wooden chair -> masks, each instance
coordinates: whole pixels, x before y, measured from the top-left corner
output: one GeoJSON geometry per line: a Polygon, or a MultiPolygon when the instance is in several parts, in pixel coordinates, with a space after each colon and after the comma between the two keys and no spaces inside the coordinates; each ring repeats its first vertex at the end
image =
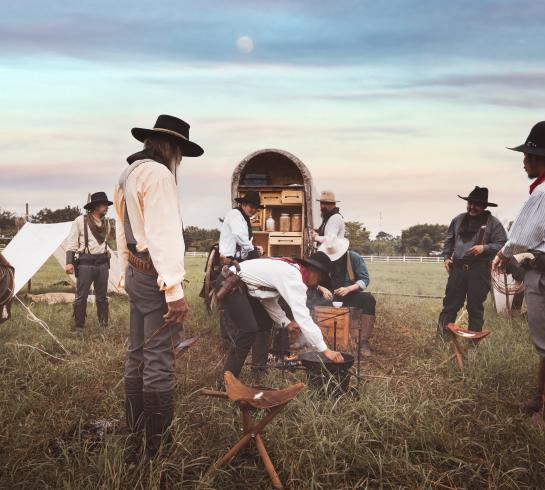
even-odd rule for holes
{"type": "Polygon", "coordinates": [[[225,465],[254,439],[259,454],[271,479],[274,489],[280,489],[284,488],[268,454],[262,438],[261,433],[265,428],[305,386],[304,383],[299,383],[282,390],[265,390],[249,387],[240,382],[231,372],[225,372],[224,376],[226,392],[207,390],[200,392],[204,395],[228,398],[240,408],[242,417],[243,435],[239,441],[211,466],[205,475],[205,479],[210,479],[216,471],[225,465]],[[253,419],[251,413],[257,410],[268,410],[268,414],[258,421],[253,419]]]}
{"type": "Polygon", "coordinates": [[[489,330],[480,332],[464,329],[453,323],[451,323],[446,326],[450,334],[454,352],[448,359],[441,364],[442,365],[455,358],[457,365],[461,372],[464,372],[464,366],[463,355],[471,348],[476,347],[479,342],[490,334],[489,330]],[[467,342],[461,344],[460,339],[466,340],[467,342]]]}

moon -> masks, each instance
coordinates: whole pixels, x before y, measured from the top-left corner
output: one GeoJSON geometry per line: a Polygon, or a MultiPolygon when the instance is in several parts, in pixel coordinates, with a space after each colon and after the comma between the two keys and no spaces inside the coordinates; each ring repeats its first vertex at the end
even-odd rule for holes
{"type": "Polygon", "coordinates": [[[241,53],[248,54],[252,52],[254,48],[254,43],[251,37],[247,36],[240,36],[236,41],[236,46],[237,48],[241,53]]]}

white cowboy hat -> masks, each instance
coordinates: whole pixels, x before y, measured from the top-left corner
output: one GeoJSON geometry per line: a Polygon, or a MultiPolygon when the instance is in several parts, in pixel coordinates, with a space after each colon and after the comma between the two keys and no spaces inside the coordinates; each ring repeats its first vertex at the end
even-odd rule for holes
{"type": "Polygon", "coordinates": [[[331,260],[333,262],[339,259],[348,251],[349,247],[349,240],[345,238],[340,238],[336,236],[332,235],[326,235],[324,242],[320,246],[318,250],[325,253],[331,260]]]}

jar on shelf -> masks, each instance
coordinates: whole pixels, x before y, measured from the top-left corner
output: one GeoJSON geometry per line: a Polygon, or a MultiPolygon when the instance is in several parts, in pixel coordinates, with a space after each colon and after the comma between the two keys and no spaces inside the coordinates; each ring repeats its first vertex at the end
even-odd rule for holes
{"type": "Polygon", "coordinates": [[[300,214],[293,214],[291,217],[291,231],[294,232],[301,232],[302,230],[302,215],[300,214]]]}
{"type": "Polygon", "coordinates": [[[291,220],[290,214],[284,213],[283,212],[280,216],[279,223],[279,231],[282,232],[290,232],[291,220]]]}
{"type": "Polygon", "coordinates": [[[276,224],[274,218],[271,216],[269,216],[266,221],[265,224],[265,231],[270,232],[274,232],[275,230],[276,224]]]}

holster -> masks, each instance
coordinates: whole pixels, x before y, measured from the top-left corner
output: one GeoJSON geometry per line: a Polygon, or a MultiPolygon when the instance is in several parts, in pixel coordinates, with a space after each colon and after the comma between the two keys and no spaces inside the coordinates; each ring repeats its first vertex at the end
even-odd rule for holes
{"type": "Polygon", "coordinates": [[[240,267],[236,261],[232,262],[238,272],[236,273],[232,272],[228,266],[223,266],[220,275],[220,281],[215,290],[216,300],[221,301],[225,298],[230,295],[237,290],[239,290],[242,282],[240,277],[237,273],[240,272],[240,267]]]}
{"type": "Polygon", "coordinates": [[[534,259],[530,262],[530,268],[531,268],[541,273],[545,273],[545,253],[538,251],[529,251],[534,255],[534,259]]]}

